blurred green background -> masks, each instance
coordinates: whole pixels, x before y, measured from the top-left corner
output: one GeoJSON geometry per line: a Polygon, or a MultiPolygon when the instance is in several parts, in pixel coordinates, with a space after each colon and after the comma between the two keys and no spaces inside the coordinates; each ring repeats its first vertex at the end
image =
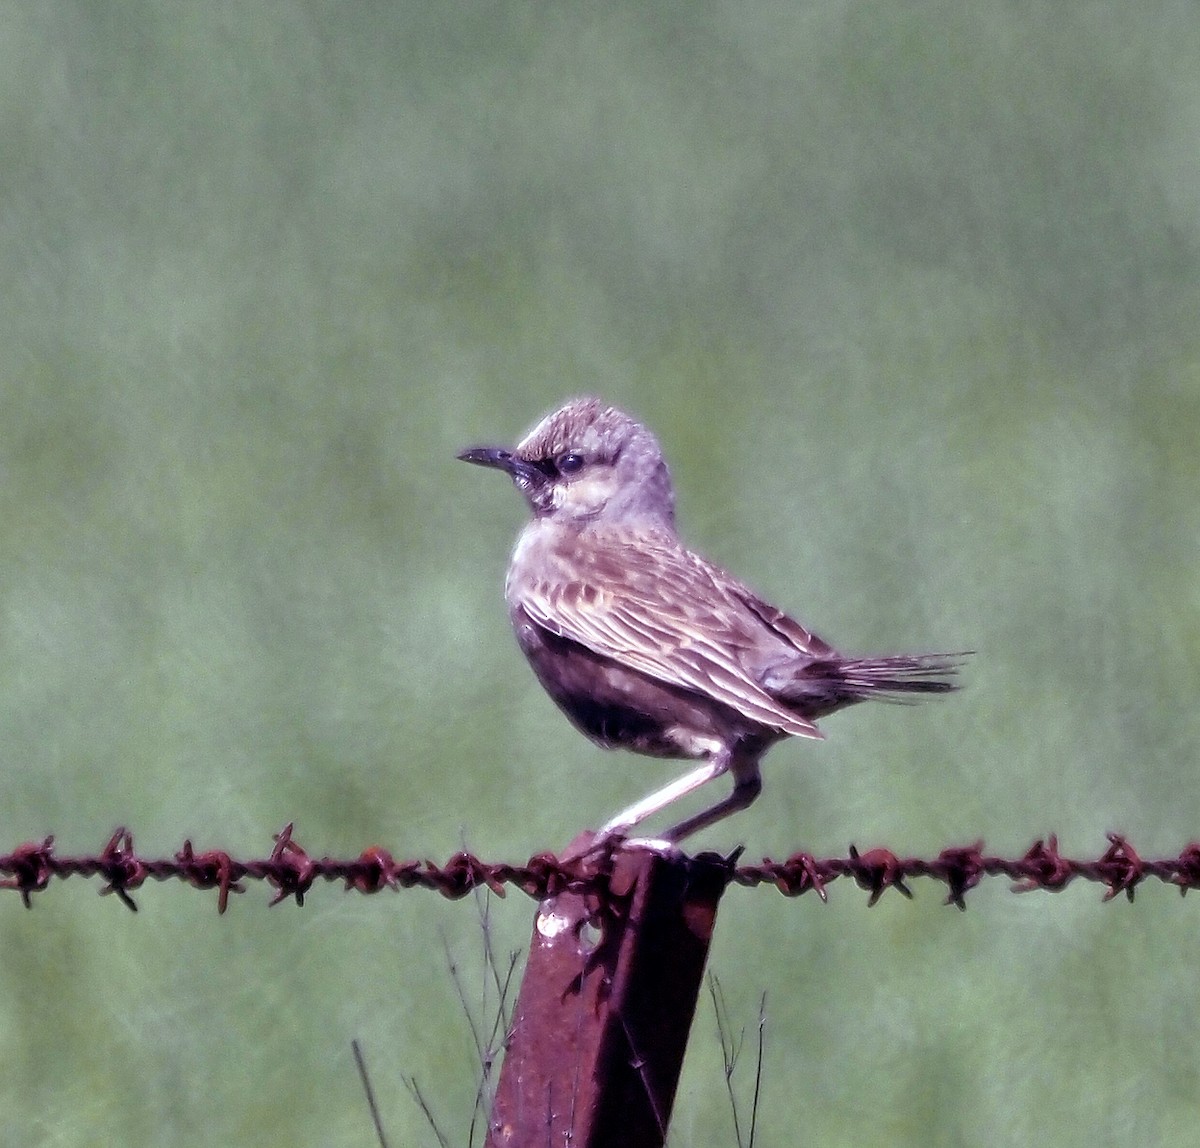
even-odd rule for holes
{"type": "MultiPolygon", "coordinates": [[[[453,461],[464,444],[513,440],[562,397],[593,390],[651,423],[673,463],[685,537],[847,650],[975,648],[965,693],[915,709],[866,708],[826,722],[827,744],[784,744],[767,758],[764,799],[695,843],[759,856],[880,845],[918,854],[977,840],[1012,855],[1054,830],[1071,856],[1097,855],[1117,829],[1147,855],[1173,854],[1200,833],[1196,757],[1200,655],[1200,16],[1192,4],[1003,3],[271,4],[9,3],[0,12],[0,849],[53,832],[62,852],[97,851],[116,824],[129,824],[143,853],[171,855],[184,840],[260,857],[286,820],[313,854],[355,855],[368,844],[442,861],[463,844],[494,860],[555,848],[670,776],[674,765],[599,751],[573,732],[537,687],[509,635],[501,594],[507,554],[525,511],[506,482],[453,461]]],[[[366,899],[319,886],[301,911],[254,887],[218,919],[214,896],[174,884],[141,889],[137,917],[78,879],[35,899],[0,896],[0,1143],[371,1145],[374,1141],[348,1045],[363,1041],[393,1145],[437,1142],[401,1079],[413,1075],[452,1143],[466,1145],[477,1069],[450,964],[482,1012],[481,932],[475,909],[417,892],[366,899]]],[[[1095,886],[1015,898],[996,880],[955,913],[926,882],[867,911],[865,893],[839,883],[827,905],[734,888],[725,899],[712,958],[735,1022],[751,1029],[768,993],[760,1145],[1186,1145],[1200,1121],[1196,900],[1155,884],[1105,907],[1095,886]]],[[[734,1144],[710,1004],[699,1010],[670,1142],[678,1147],[734,1144]]],[[[524,946],[534,907],[516,892],[490,909],[498,952],[524,946]]]]}

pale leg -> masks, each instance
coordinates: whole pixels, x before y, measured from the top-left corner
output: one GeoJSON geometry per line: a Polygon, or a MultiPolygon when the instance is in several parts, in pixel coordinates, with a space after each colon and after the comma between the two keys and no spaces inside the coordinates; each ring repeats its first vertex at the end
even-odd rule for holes
{"type": "Polygon", "coordinates": [[[603,826],[599,834],[600,839],[624,833],[655,813],[726,772],[729,767],[729,754],[721,753],[700,767],[682,776],[618,813],[603,826]]]}

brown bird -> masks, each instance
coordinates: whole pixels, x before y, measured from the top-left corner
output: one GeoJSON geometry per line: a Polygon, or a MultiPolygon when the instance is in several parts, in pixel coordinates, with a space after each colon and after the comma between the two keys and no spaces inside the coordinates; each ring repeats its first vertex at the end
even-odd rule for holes
{"type": "Polygon", "coordinates": [[[462,460],[507,471],[534,513],[515,546],[506,582],[506,598],[518,642],[545,690],[580,731],[601,746],[668,758],[701,760],[705,763],[619,813],[600,830],[601,838],[619,835],[715,777],[732,772],[732,794],[670,828],[663,837],[673,843],[749,805],[761,793],[760,760],[771,744],[789,736],[823,738],[815,719],[867,699],[912,700],[914,695],[949,692],[963,654],[926,654],[856,658],[845,656],[725,571],[683,545],[675,532],[673,485],[657,439],[644,425],[593,397],[574,399],[544,418],[515,448],[475,447],[458,454],[462,460]]]}

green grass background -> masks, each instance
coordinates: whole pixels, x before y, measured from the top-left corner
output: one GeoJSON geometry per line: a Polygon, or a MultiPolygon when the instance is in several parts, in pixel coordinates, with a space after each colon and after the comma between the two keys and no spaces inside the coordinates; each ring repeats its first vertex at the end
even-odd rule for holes
{"type": "MultiPolygon", "coordinates": [[[[918,709],[868,708],[827,721],[828,743],[782,745],[768,757],[763,800],[696,843],[760,856],[880,845],[920,854],[979,839],[1010,855],[1055,830],[1068,854],[1097,855],[1114,829],[1154,856],[1200,837],[1200,326],[1200,15],[1191,3],[938,3],[211,3],[9,3],[0,14],[0,852],[52,832],[63,852],[95,851],[123,823],[146,854],[172,854],[184,840],[260,857],[288,819],[311,852],[352,855],[371,843],[441,861],[461,846],[507,861],[560,845],[671,775],[671,765],[595,750],[569,728],[527,672],[506,627],[501,578],[524,509],[504,481],[453,461],[466,443],[511,440],[566,395],[596,391],[651,423],[672,460],[686,538],[850,651],[973,647],[966,692],[918,709]]],[[[863,892],[838,883],[829,904],[734,888],[724,901],[712,957],[735,1021],[753,1029],[761,991],[769,1014],[759,1145],[1187,1145],[1200,1122],[1200,901],[1156,885],[1105,906],[1095,886],[1016,898],[992,881],[958,914],[929,883],[867,911],[863,892]]],[[[414,1075],[453,1143],[466,1144],[476,1067],[447,962],[482,993],[476,911],[418,892],[366,899],[321,886],[300,911],[254,888],[218,920],[214,896],[174,884],[141,889],[138,916],[76,879],[35,899],[0,896],[0,1143],[365,1145],[374,1142],[348,1044],[363,1041],[393,1144],[436,1142],[401,1078],[414,1075]]],[[[703,1003],[693,1033],[670,1143],[700,1148],[734,1143],[710,1005],[703,1003]]],[[[533,905],[517,893],[492,908],[499,951],[525,944],[533,905]]]]}

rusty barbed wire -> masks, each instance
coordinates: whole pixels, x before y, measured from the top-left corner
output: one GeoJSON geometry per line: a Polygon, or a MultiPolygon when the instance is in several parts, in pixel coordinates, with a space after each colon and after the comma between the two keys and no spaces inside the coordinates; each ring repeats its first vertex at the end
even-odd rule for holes
{"type": "MultiPolygon", "coordinates": [[[[502,897],[508,885],[538,900],[568,891],[607,899],[616,844],[581,857],[561,859],[549,852],[536,854],[523,864],[487,862],[467,852],[457,852],[442,866],[428,860],[395,860],[387,850],[372,845],[353,859],[313,858],[294,838],[291,822],[273,837],[274,847],[266,858],[242,860],[220,850],[197,852],[189,839],[172,858],[144,858],[136,852],[132,831],[119,827],[96,856],[59,856],[52,837],[20,845],[0,859],[0,888],[18,892],[25,906],[31,909],[33,893],[45,892],[54,878],[100,877],[104,882],[99,894],[115,896],[131,910],[138,911],[131,894],[147,881],[179,880],[198,889],[216,889],[218,913],[225,913],[231,893],[245,893],[247,881],[264,881],[276,890],[270,905],[293,899],[299,906],[317,881],[342,882],[346,890],[365,894],[422,887],[454,900],[484,887],[502,897]]],[[[861,852],[851,845],[847,856],[821,859],[800,851],[779,862],[766,858],[755,864],[739,864],[741,849],[722,859],[730,883],[749,887],[772,886],[789,898],[813,892],[825,902],[828,884],[848,877],[869,893],[868,906],[874,906],[889,888],[911,899],[910,880],[922,876],[947,886],[946,904],[966,910],[966,895],[986,877],[1008,877],[1013,892],[1060,891],[1077,879],[1105,886],[1105,903],[1123,893],[1132,902],[1137,886],[1151,878],[1178,887],[1181,894],[1200,887],[1200,843],[1190,842],[1174,857],[1146,861],[1121,834],[1108,833],[1109,847],[1096,859],[1076,860],[1061,855],[1056,835],[1037,840],[1021,858],[986,856],[983,842],[944,849],[934,858],[900,857],[883,847],[861,852]]]]}

